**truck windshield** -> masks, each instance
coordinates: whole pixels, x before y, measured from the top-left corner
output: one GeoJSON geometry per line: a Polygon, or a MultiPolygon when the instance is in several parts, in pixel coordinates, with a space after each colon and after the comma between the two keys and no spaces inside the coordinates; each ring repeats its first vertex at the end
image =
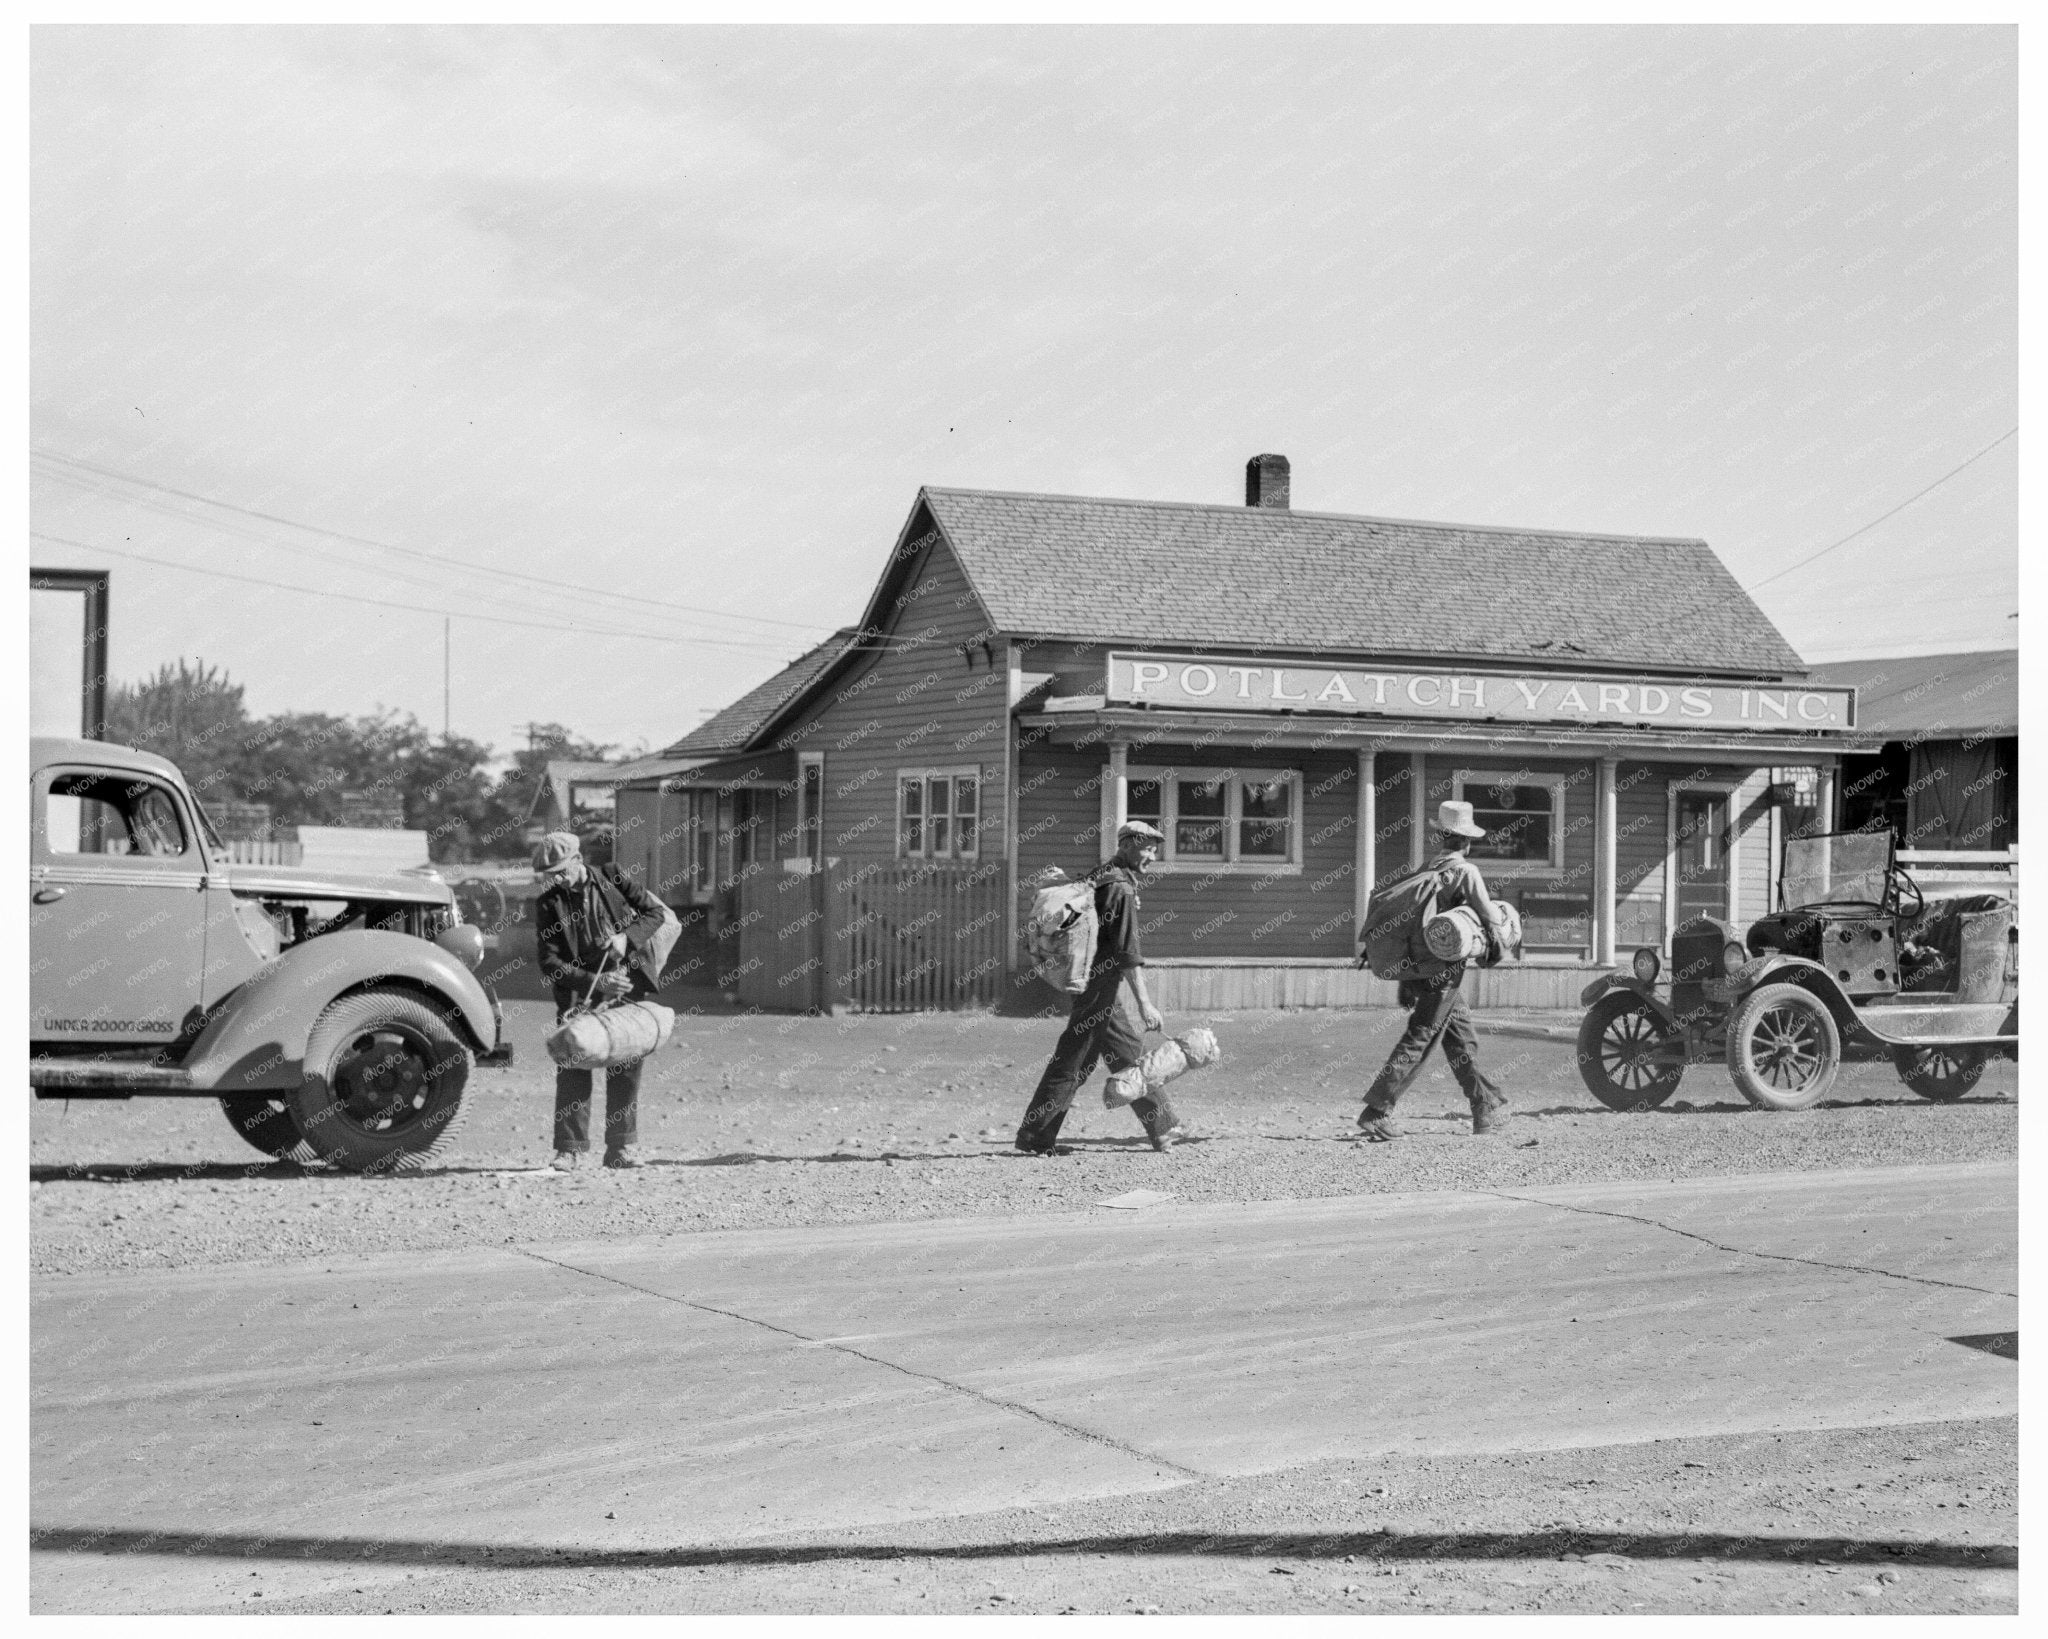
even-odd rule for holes
{"type": "Polygon", "coordinates": [[[1825,904],[1884,904],[1893,841],[1887,831],[1836,834],[1811,838],[1795,838],[1787,841],[1782,882],[1782,904],[1787,910],[1825,904]]]}

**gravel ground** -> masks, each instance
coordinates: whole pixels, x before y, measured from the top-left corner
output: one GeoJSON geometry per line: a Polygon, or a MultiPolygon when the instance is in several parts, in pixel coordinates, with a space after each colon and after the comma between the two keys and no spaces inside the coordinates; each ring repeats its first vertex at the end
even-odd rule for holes
{"type": "MultiPolygon", "coordinates": [[[[1068,1121],[1073,1154],[1039,1159],[1011,1153],[1009,1139],[1056,1032],[1053,1021],[977,1014],[822,1018],[740,1014],[715,1003],[683,1018],[643,1081],[641,1150],[650,1164],[636,1172],[542,1170],[549,1156],[553,1074],[540,1044],[552,1017],[542,1003],[507,1004],[515,1068],[474,1072],[465,1125],[443,1165],[420,1176],[372,1179],[264,1162],[238,1140],[212,1100],[35,1103],[31,1123],[31,1259],[40,1274],[337,1256],[510,1241],[1076,1209],[1136,1187],[1165,1191],[1186,1202],[1297,1199],[1380,1191],[1510,1188],[1584,1181],[1888,1165],[2008,1156],[2017,1152],[2017,1066],[1994,1062],[1970,1099],[1942,1107],[1918,1100],[1885,1065],[1848,1066],[1830,1103],[1796,1115],[1756,1111],[1740,1101],[1720,1066],[1696,1066],[1664,1110],[1624,1116],[1604,1110],[1581,1087],[1568,1042],[1489,1034],[1483,1061],[1515,1099],[1516,1113],[1499,1136],[1476,1139],[1439,1055],[1401,1104],[1402,1142],[1368,1147],[1345,1141],[1365,1086],[1398,1032],[1399,1015],[1381,1010],[1181,1015],[1168,1028],[1211,1023],[1226,1058],[1176,1084],[1175,1101],[1196,1136],[1162,1157],[1150,1151],[1128,1111],[1101,1108],[1098,1075],[1068,1121]]],[[[1518,1016],[1513,1027],[1573,1025],[1575,1015],[1518,1016]]]]}
{"type": "Polygon", "coordinates": [[[625,1555],[477,1550],[458,1565],[426,1565],[309,1597],[279,1598],[261,1568],[223,1568],[220,1602],[199,1610],[298,1613],[462,1612],[1319,1614],[1408,1612],[2007,1613],[2017,1611],[2017,1418],[1971,1422],[1670,1440],[1586,1450],[1322,1463],[1274,1474],[1202,1482],[1170,1491],[788,1540],[625,1555]]]}

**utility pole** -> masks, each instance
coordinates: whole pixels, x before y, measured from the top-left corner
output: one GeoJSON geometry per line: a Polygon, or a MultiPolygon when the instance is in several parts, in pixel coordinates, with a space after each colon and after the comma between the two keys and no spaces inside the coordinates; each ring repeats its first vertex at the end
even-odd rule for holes
{"type": "Polygon", "coordinates": [[[452,620],[444,615],[444,741],[450,736],[450,686],[451,664],[450,657],[452,620]]]}

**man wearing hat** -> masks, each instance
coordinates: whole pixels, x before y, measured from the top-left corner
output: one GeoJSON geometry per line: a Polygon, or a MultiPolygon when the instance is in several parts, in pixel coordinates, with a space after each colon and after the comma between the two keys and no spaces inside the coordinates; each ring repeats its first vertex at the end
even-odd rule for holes
{"type": "MultiPolygon", "coordinates": [[[[553,986],[558,1022],[579,1003],[625,997],[637,1000],[659,990],[642,958],[666,920],[660,903],[611,864],[590,868],[582,856],[580,839],[572,832],[548,833],[535,849],[531,862],[542,889],[535,906],[539,967],[553,986]]],[[[593,1098],[592,1070],[557,1067],[554,1122],[554,1166],[564,1169],[576,1167],[590,1148],[590,1115],[593,1098]]],[[[637,1140],[637,1094],[644,1060],[606,1068],[604,1166],[627,1169],[642,1164],[631,1152],[637,1140]]]]}
{"type": "MultiPolygon", "coordinates": [[[[1367,1093],[1357,1124],[1362,1140],[1386,1143],[1397,1136],[1388,1118],[1433,1045],[1442,1040],[1446,1058],[1471,1108],[1474,1134],[1495,1132],[1504,1119],[1508,1102],[1497,1085],[1476,1067],[1477,1038],[1461,995],[1463,961],[1429,980],[1402,980],[1396,995],[1400,1004],[1410,1009],[1407,1027],[1367,1093]]],[[[1426,867],[1438,874],[1437,909],[1442,912],[1464,904],[1477,912],[1486,940],[1488,962],[1500,959],[1492,902],[1481,873],[1468,856],[1470,844],[1487,833],[1475,823],[1470,802],[1448,800],[1439,805],[1436,833],[1437,854],[1426,867]]]]}
{"type": "MultiPolygon", "coordinates": [[[[1055,1140],[1071,1103],[1100,1060],[1113,1072],[1137,1066],[1143,1053],[1142,1040],[1118,1005],[1119,988],[1127,984],[1145,1030],[1163,1030],[1163,1018],[1151,1002],[1145,985],[1136,916],[1140,902],[1136,889],[1148,865],[1157,859],[1164,835],[1151,825],[1134,819],[1119,828],[1114,857],[1091,873],[1099,928],[1096,952],[1085,989],[1072,1000],[1070,1016],[1038,1084],[1016,1136],[1016,1149],[1029,1154],[1055,1154],[1055,1140]]],[[[1182,1133],[1178,1120],[1164,1096],[1142,1096],[1128,1106],[1141,1120],[1154,1149],[1164,1153],[1182,1133]]]]}

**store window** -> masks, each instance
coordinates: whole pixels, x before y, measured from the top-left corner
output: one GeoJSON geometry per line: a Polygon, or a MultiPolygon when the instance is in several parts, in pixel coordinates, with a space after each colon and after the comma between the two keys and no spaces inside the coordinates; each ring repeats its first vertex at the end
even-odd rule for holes
{"type": "Polygon", "coordinates": [[[979,802],[981,774],[978,766],[899,771],[898,785],[898,857],[929,859],[975,859],[979,852],[979,802]]]}
{"type": "Polygon", "coordinates": [[[1563,808],[1565,783],[1562,777],[1503,771],[1468,770],[1460,772],[1454,780],[1455,798],[1472,803],[1474,821],[1489,834],[1473,843],[1469,855],[1474,859],[1538,872],[1563,869],[1563,808]]]}
{"type": "Polygon", "coordinates": [[[1152,769],[1127,769],[1125,811],[1128,818],[1147,820],[1165,835],[1160,862],[1191,867],[1262,869],[1298,868],[1300,861],[1300,773],[1294,770],[1152,769]]]}

